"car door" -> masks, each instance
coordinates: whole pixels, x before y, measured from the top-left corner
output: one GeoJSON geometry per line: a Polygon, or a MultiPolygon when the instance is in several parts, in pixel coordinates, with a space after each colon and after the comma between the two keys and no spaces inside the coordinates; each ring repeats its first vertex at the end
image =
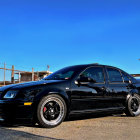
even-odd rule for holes
{"type": "Polygon", "coordinates": [[[108,84],[107,88],[108,90],[107,95],[106,95],[109,100],[110,98],[110,102],[112,102],[111,105],[112,103],[112,107],[118,107],[122,108],[124,105],[126,98],[127,93],[128,95],[129,89],[128,90],[127,85],[124,81],[123,77],[120,70],[116,68],[108,67],[106,67],[106,71],[108,76],[108,84]]]}
{"type": "Polygon", "coordinates": [[[104,70],[103,66],[93,66],[86,68],[75,80],[72,84],[71,93],[72,103],[71,110],[94,110],[104,108],[108,106],[108,104],[109,103],[105,102],[104,97],[106,93],[106,86],[104,70]],[[86,84],[81,84],[75,83],[80,76],[88,77],[92,79],[97,82],[90,82],[86,84]]]}

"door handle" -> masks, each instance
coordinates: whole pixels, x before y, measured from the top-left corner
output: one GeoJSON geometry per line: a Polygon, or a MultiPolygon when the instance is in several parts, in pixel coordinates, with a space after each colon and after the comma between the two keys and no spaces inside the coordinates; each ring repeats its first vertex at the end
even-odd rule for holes
{"type": "Polygon", "coordinates": [[[100,88],[104,91],[106,91],[106,87],[104,87],[100,88]]]}

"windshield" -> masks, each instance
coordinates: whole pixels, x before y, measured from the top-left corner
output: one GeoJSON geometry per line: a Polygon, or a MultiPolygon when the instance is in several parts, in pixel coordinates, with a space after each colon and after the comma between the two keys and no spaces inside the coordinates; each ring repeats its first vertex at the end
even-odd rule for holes
{"type": "Polygon", "coordinates": [[[75,74],[76,70],[76,68],[74,67],[66,67],[68,68],[64,68],[55,72],[48,76],[43,79],[44,80],[66,80],[71,79],[74,74],[75,74]]]}

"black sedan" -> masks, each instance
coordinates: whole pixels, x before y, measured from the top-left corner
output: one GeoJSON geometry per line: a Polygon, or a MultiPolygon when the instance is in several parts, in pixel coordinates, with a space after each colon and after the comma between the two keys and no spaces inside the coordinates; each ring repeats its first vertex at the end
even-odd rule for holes
{"type": "Polygon", "coordinates": [[[16,120],[27,119],[31,120],[34,122],[36,122],[43,127],[51,128],[56,126],[60,124],[64,119],[70,115],[76,114],[87,113],[103,113],[108,112],[113,113],[121,113],[125,112],[129,116],[138,116],[140,113],[140,82],[122,70],[115,67],[103,65],[93,64],[89,64],[87,65],[79,65],[67,67],[60,70],[39,81],[18,84],[6,86],[0,88],[0,121],[4,121],[7,122],[16,120]]]}

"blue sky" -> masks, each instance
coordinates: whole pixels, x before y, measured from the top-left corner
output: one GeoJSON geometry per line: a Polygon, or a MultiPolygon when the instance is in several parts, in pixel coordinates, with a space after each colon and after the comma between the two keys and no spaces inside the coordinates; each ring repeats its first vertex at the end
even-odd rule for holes
{"type": "Polygon", "coordinates": [[[32,66],[37,70],[45,70],[48,63],[50,66],[50,70],[54,71],[63,67],[77,64],[98,63],[116,66],[121,68],[130,73],[140,73],[140,61],[137,61],[140,57],[140,1],[138,0],[70,0],[0,0],[0,67],[4,61],[8,64],[14,64],[17,69],[31,70],[32,66]]]}

